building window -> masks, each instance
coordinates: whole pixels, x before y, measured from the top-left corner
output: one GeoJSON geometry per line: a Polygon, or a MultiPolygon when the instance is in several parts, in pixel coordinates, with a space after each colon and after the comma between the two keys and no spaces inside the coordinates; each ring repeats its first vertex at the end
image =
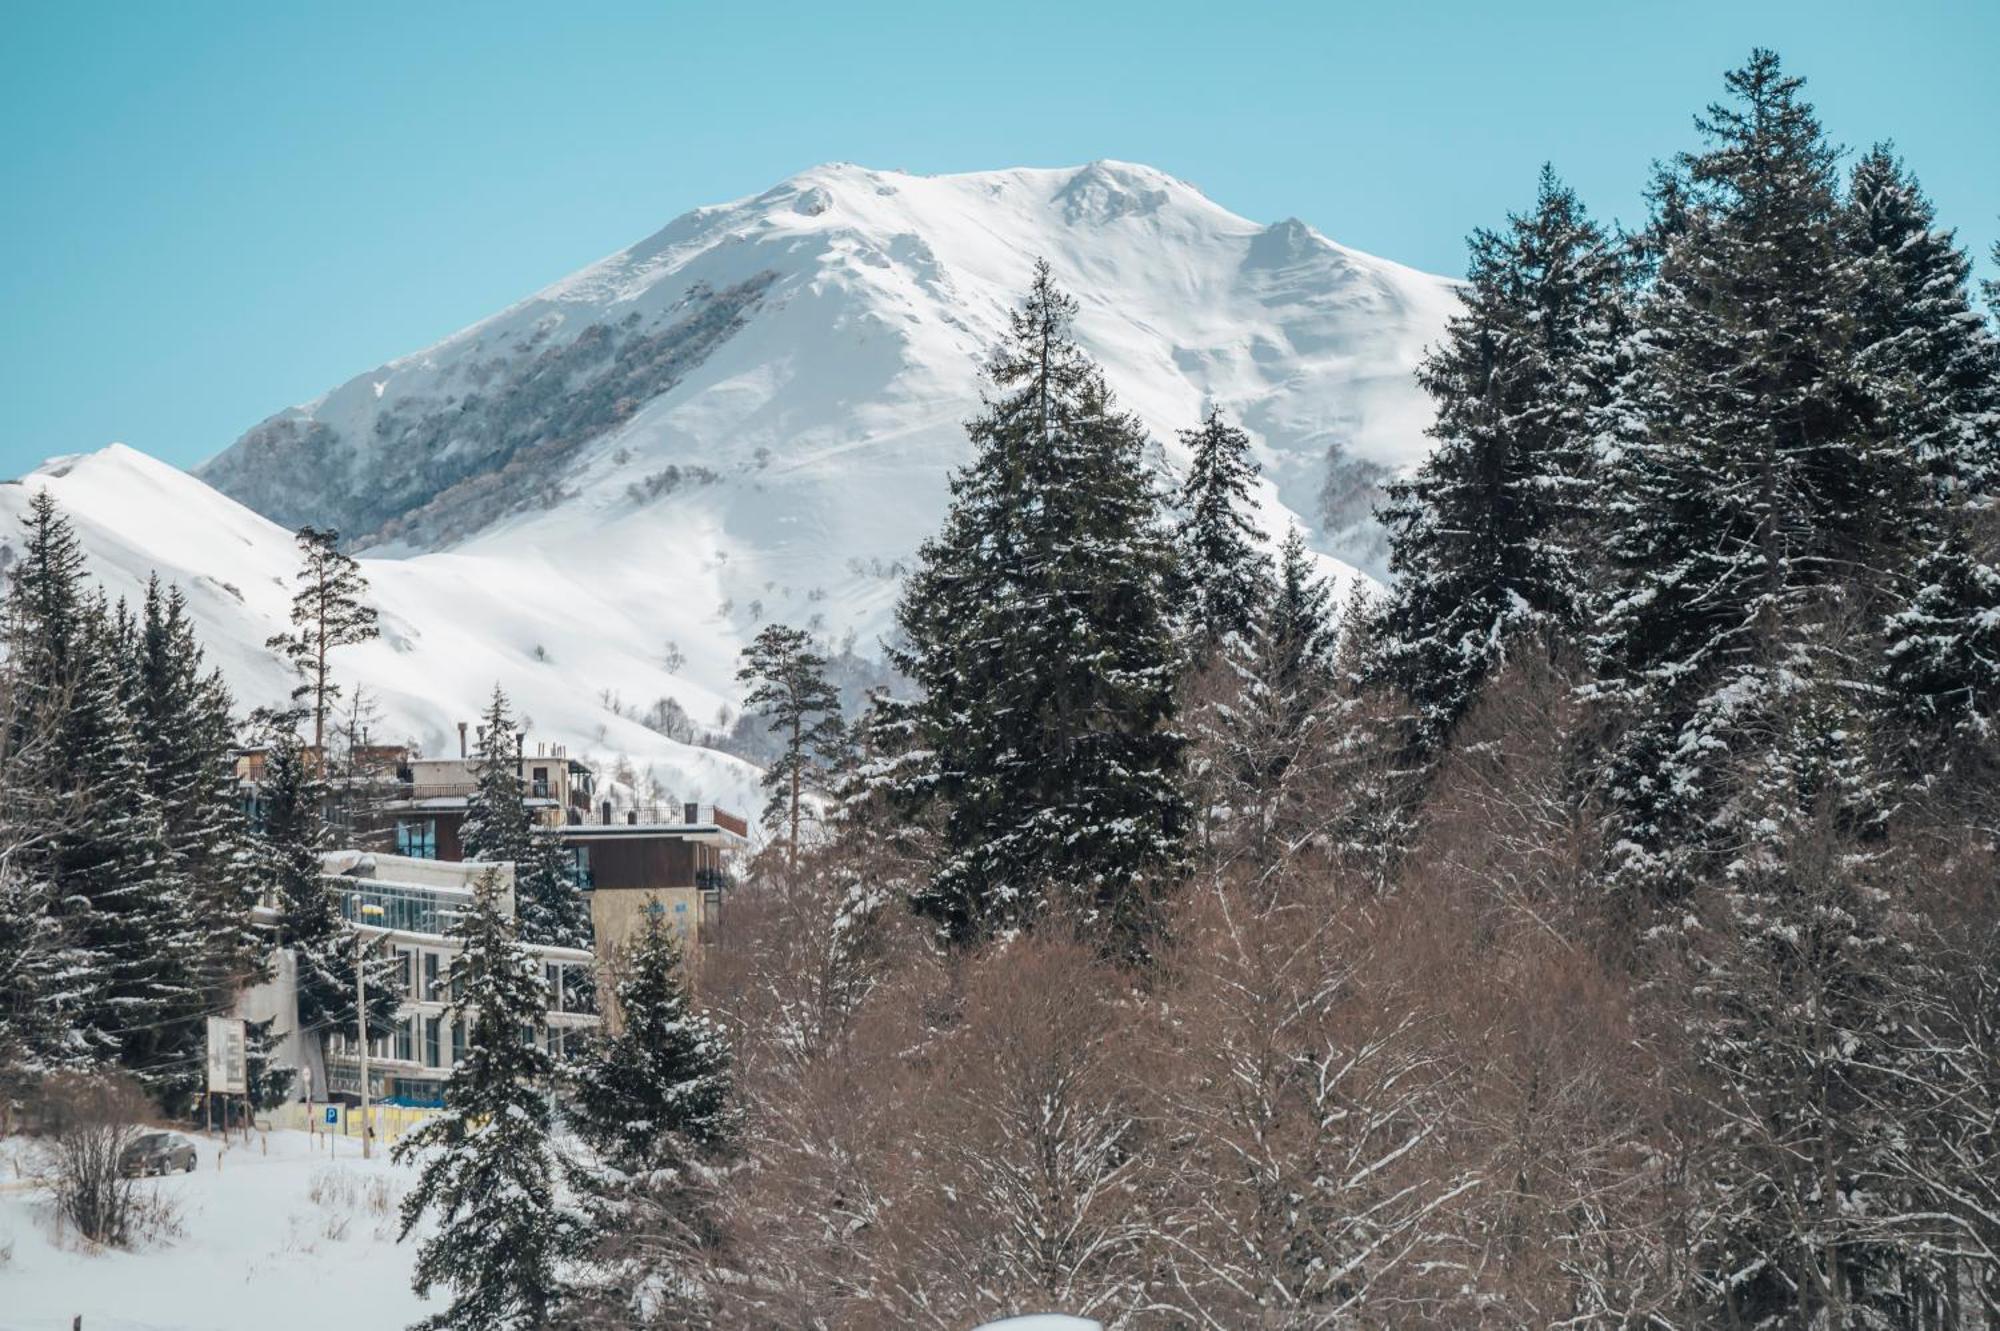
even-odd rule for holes
{"type": "Polygon", "coordinates": [[[451,1061],[454,1066],[463,1061],[466,1050],[466,1034],[463,1019],[455,1019],[451,1025],[451,1061]]]}
{"type": "Polygon", "coordinates": [[[441,1056],[441,1018],[431,1017],[425,1021],[424,1048],[424,1061],[427,1066],[435,1068],[440,1066],[441,1056]]]}
{"type": "Polygon", "coordinates": [[[396,826],[396,853],[402,856],[425,859],[437,859],[436,823],[435,819],[398,819],[396,826]]]}
{"type": "Polygon", "coordinates": [[[439,958],[436,952],[424,952],[423,957],[423,997],[425,1001],[438,1001],[440,997],[439,978],[439,958]]]}
{"type": "Polygon", "coordinates": [[[532,793],[535,798],[545,799],[550,797],[549,769],[545,767],[534,767],[532,778],[532,793]]]}
{"type": "Polygon", "coordinates": [[[580,890],[591,890],[593,883],[589,855],[589,848],[585,846],[575,846],[570,848],[573,878],[580,890]]]}
{"type": "Polygon", "coordinates": [[[395,1058],[400,1061],[409,1062],[414,1060],[413,1033],[414,1018],[409,1018],[398,1023],[395,1028],[395,1058]]]}
{"type": "Polygon", "coordinates": [[[402,996],[407,997],[413,993],[414,959],[415,954],[412,949],[398,948],[396,952],[396,973],[395,982],[397,990],[402,996]]]}

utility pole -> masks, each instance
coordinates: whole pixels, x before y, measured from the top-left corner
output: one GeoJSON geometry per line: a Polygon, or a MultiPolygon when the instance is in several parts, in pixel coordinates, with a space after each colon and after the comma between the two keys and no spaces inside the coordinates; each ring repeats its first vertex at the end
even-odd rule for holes
{"type": "Polygon", "coordinates": [[[369,1090],[368,1035],[366,1027],[367,1004],[365,975],[364,932],[357,926],[355,934],[355,962],[359,1064],[360,1105],[362,1140],[362,1152],[365,1159],[372,1156],[369,1128],[369,1090]]]}

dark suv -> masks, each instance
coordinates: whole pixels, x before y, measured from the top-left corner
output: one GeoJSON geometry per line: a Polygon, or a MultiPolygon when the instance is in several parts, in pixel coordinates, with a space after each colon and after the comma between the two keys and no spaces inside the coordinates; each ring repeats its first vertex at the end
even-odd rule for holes
{"type": "Polygon", "coordinates": [[[197,1163],[195,1146],[187,1139],[177,1134],[165,1132],[149,1132],[141,1135],[121,1153],[119,1164],[121,1174],[127,1177],[162,1175],[173,1171],[193,1172],[197,1163]]]}

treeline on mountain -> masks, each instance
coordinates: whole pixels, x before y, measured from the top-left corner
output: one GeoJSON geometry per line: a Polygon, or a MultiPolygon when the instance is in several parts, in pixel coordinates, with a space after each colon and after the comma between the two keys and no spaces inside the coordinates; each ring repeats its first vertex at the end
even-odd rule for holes
{"type": "Polygon", "coordinates": [[[1120,1327],[1976,1327],[2000,1325],[2000,796],[1993,735],[2000,708],[2000,357],[1965,255],[1891,147],[1841,154],[1775,55],[1757,51],[1697,122],[1698,144],[1658,169],[1643,230],[1617,233],[1546,171],[1526,211],[1474,236],[1462,308],[1420,370],[1437,410],[1431,456],[1386,503],[1394,586],[1338,597],[1297,534],[1274,544],[1257,520],[1255,448],[1218,412],[1190,424],[1179,490],[1162,494],[1142,464],[1146,440],[1072,336],[1075,308],[1044,265],[989,367],[990,388],[945,520],[907,582],[892,650],[907,682],[847,721],[813,678],[814,648],[772,630],[745,662],[779,746],[763,852],[700,963],[698,993],[730,1037],[742,1123],[732,1161],[631,1218],[620,1246],[656,1283],[588,1325],[962,1328],[999,1314],[1058,1308],[1120,1327]]]}
{"type": "MultiPolygon", "coordinates": [[[[322,866],[326,851],[385,840],[384,793],[355,766],[372,702],[338,683],[337,653],[377,635],[365,580],[332,531],[302,528],[290,630],[266,644],[299,678],[289,706],[239,715],[218,671],[208,666],[179,589],[151,579],[137,610],[92,587],[75,531],[46,490],[30,499],[4,605],[4,663],[0,663],[0,1124],[10,1123],[52,1074],[127,1079],[163,1116],[185,1116],[205,1093],[206,1017],[234,1013],[244,992],[269,978],[282,948],[296,976],[298,1030],[278,1030],[273,1020],[250,1022],[249,1076],[259,1108],[284,1100],[299,1070],[276,1061],[276,1042],[293,1034],[317,1046],[357,1028],[356,965],[368,970],[368,1031],[386,1036],[400,1001],[392,957],[360,953],[322,866]],[[236,759],[247,743],[262,753],[262,767],[246,785],[236,759]]],[[[521,935],[530,942],[589,947],[590,927],[571,861],[529,808],[519,768],[517,724],[498,693],[484,725],[465,832],[469,858],[515,863],[521,935]]],[[[587,978],[568,1001],[590,1000],[587,978]]]]}
{"type": "MultiPolygon", "coordinates": [[[[511,513],[561,500],[563,466],[582,445],[616,428],[647,402],[671,389],[737,331],[776,278],[766,271],[719,290],[698,283],[671,319],[643,327],[636,312],[617,322],[593,324],[572,340],[557,342],[547,325],[469,365],[465,390],[448,396],[417,395],[393,400],[372,427],[384,466],[357,490],[351,460],[361,445],[325,423],[282,414],[256,427],[203,473],[219,489],[280,522],[338,526],[362,546],[394,542],[446,544],[511,513]]],[[[713,473],[693,467],[646,478],[649,493],[671,473],[698,484],[713,473]]]]}

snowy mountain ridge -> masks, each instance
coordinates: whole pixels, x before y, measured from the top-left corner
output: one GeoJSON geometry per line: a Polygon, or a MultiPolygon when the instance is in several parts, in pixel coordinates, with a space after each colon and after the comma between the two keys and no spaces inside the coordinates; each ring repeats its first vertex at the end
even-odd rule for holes
{"type": "Polygon", "coordinates": [[[840,164],[812,168],[756,196],[689,212],[653,235],[424,350],[392,360],[257,426],[190,476],[121,446],[53,463],[0,493],[8,510],[45,484],[74,515],[94,565],[116,593],[132,595],[152,568],[187,588],[203,631],[246,706],[282,697],[290,681],[260,645],[282,626],[294,561],[289,529],[304,522],[339,527],[360,551],[384,619],[383,641],[344,651],[342,670],[381,700],[385,730],[441,753],[497,680],[517,698],[536,733],[607,760],[625,754],[678,797],[753,806],[754,767],[656,733],[634,717],[663,698],[706,726],[736,700],[735,652],[763,623],[781,619],[869,655],[891,624],[900,575],[943,514],[950,471],[970,457],[962,423],[979,408],[980,368],[1042,256],[1081,305],[1077,331],[1124,404],[1148,425],[1167,473],[1185,462],[1174,435],[1215,404],[1251,431],[1264,473],[1263,524],[1274,536],[1296,521],[1339,577],[1380,570],[1380,536],[1368,512],[1380,480],[1422,456],[1429,410],[1410,373],[1456,303],[1452,283],[1341,247],[1296,219],[1260,226],[1151,167],[1101,161],[1084,167],[917,176],[840,164]]]}

